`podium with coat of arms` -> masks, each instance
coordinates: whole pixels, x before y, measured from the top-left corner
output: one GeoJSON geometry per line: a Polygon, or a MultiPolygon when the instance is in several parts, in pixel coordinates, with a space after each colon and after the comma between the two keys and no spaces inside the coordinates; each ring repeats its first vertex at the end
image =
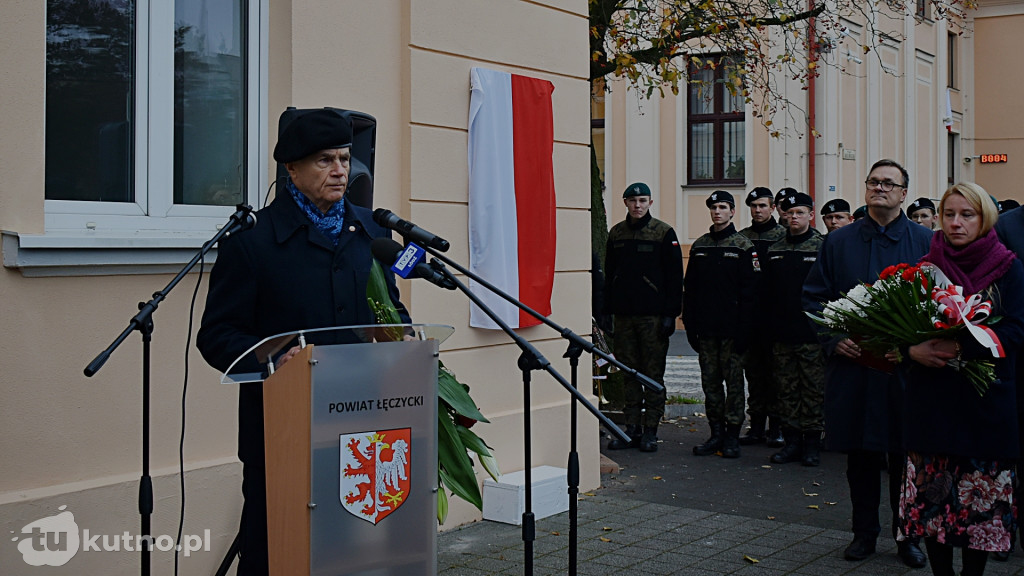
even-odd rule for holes
{"type": "MultiPolygon", "coordinates": [[[[347,327],[305,331],[268,338],[248,352],[270,368],[270,374],[244,373],[229,368],[221,382],[251,385],[263,380],[270,575],[418,575],[436,573],[437,441],[437,356],[440,343],[454,330],[448,326],[410,325],[395,327],[414,339],[379,342],[381,326],[347,327]],[[270,362],[280,351],[297,343],[303,349],[275,373],[270,362]],[[342,343],[306,345],[305,340],[342,343]]],[[[235,362],[239,366],[253,366],[252,362],[235,362]]]]}

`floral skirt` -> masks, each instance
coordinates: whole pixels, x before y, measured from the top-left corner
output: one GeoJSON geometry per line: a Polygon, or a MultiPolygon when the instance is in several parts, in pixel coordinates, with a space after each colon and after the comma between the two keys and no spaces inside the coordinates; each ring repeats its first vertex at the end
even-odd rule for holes
{"type": "Polygon", "coordinates": [[[1016,528],[1016,513],[1013,495],[1016,476],[1013,461],[1000,462],[908,452],[899,512],[900,528],[898,539],[925,537],[933,537],[943,544],[991,552],[1012,550],[1011,536],[1016,528]]]}

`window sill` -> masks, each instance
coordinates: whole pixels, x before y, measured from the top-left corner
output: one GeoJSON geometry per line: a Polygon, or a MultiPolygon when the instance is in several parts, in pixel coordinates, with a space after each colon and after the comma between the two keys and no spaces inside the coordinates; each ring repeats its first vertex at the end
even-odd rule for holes
{"type": "MultiPolygon", "coordinates": [[[[98,236],[74,234],[22,234],[10,231],[2,231],[3,264],[5,268],[19,270],[24,277],[56,277],[120,275],[159,274],[178,273],[195,255],[208,239],[184,234],[159,234],[142,237],[135,235],[113,236],[98,236]]],[[[205,260],[208,266],[215,262],[217,252],[215,248],[208,253],[205,260]]]]}

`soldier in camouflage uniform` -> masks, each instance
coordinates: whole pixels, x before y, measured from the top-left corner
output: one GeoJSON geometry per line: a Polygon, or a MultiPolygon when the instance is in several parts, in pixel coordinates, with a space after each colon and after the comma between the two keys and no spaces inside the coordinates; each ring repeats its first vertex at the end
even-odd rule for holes
{"type": "Polygon", "coordinates": [[[826,228],[826,233],[830,233],[835,230],[851,223],[852,221],[851,212],[851,208],[848,202],[842,199],[835,199],[826,203],[819,213],[826,228]]]}
{"type": "Polygon", "coordinates": [[[711,437],[703,444],[693,448],[694,454],[701,457],[721,451],[722,457],[735,458],[740,456],[739,433],[744,420],[744,383],[742,370],[749,341],[750,325],[754,310],[755,270],[756,263],[753,242],[737,232],[731,221],[735,213],[735,204],[731,193],[715,190],[706,201],[712,220],[710,231],[695,241],[691,248],[684,283],[684,320],[688,341],[698,353],[711,437]]]}
{"type": "Polygon", "coordinates": [[[787,236],[770,247],[764,260],[763,271],[767,294],[774,303],[772,311],[774,374],[779,386],[779,406],[782,417],[785,446],[771,457],[771,461],[778,464],[801,461],[804,466],[819,466],[820,442],[824,421],[825,358],[817,334],[802,309],[802,284],[815,261],[824,237],[810,223],[814,216],[812,197],[803,193],[797,193],[784,199],[782,206],[787,212],[789,223],[787,236]]]}
{"type": "Polygon", "coordinates": [[[775,205],[779,215],[779,222],[783,227],[788,229],[787,215],[785,210],[782,209],[782,201],[787,197],[796,194],[797,192],[793,187],[784,187],[779,190],[775,197],[775,205]]]}
{"type": "MultiPolygon", "coordinates": [[[[752,331],[744,370],[747,386],[750,426],[746,435],[740,438],[740,445],[758,444],[765,441],[766,421],[771,418],[768,434],[770,445],[781,446],[779,418],[776,409],[778,391],[771,373],[772,356],[768,317],[758,317],[752,324],[752,331]]],[[[762,260],[769,246],[786,237],[786,228],[778,223],[773,216],[775,208],[772,191],[764,187],[756,187],[746,195],[745,203],[750,209],[752,224],[739,232],[754,243],[756,256],[762,260]]],[[[755,310],[767,310],[771,305],[771,301],[764,297],[764,286],[760,281],[755,292],[755,310]]]]}
{"type": "MultiPolygon", "coordinates": [[[[675,329],[675,320],[680,314],[682,290],[682,256],[675,230],[666,223],[652,217],[648,210],[653,203],[649,186],[636,182],[625,189],[623,197],[628,213],[626,219],[613,227],[608,236],[605,271],[605,312],[613,315],[615,353],[618,360],[663,385],[669,338],[675,329]]],[[[666,393],[647,390],[634,378],[627,378],[624,389],[624,417],[630,441],[611,440],[607,447],[612,450],[637,447],[644,452],[657,451],[657,429],[664,412],[666,393]]]]}

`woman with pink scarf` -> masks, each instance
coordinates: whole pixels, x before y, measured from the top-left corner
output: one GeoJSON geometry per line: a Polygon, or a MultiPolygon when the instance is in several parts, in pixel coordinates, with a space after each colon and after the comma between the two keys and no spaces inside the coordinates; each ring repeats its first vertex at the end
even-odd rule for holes
{"type": "Polygon", "coordinates": [[[1015,380],[1016,353],[1024,339],[1024,266],[998,239],[993,227],[999,212],[984,189],[974,183],[960,183],[947,190],[939,205],[941,230],[936,231],[924,261],[936,266],[955,284],[963,287],[965,295],[979,294],[993,305],[992,317],[1002,316],[990,326],[1008,355],[997,359],[966,331],[958,331],[956,339],[935,339],[904,349],[902,371],[906,385],[904,435],[907,458],[901,501],[899,538],[923,538],[934,576],[954,576],[953,547],[962,548],[963,576],[983,575],[989,552],[1009,551],[1016,522],[1013,492],[1016,460],[1019,456],[1015,380]],[[951,359],[987,358],[993,361],[997,378],[982,396],[960,372],[948,364],[951,359]]]}

